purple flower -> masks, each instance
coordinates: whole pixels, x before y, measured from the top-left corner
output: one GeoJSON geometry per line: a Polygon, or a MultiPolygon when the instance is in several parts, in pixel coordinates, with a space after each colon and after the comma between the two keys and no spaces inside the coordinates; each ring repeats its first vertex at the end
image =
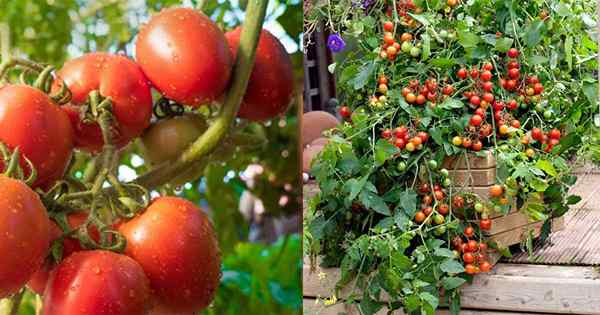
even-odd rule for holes
{"type": "Polygon", "coordinates": [[[342,37],[338,34],[330,34],[328,37],[327,41],[327,45],[332,52],[336,53],[342,51],[345,47],[346,45],[342,37]]]}
{"type": "Polygon", "coordinates": [[[374,0],[355,0],[353,1],[352,2],[352,7],[355,8],[361,8],[366,10],[368,8],[373,4],[374,0]]]}

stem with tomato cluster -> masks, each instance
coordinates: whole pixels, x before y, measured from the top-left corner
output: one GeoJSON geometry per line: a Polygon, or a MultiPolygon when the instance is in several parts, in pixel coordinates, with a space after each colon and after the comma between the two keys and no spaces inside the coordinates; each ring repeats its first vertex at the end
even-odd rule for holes
{"type": "Polygon", "coordinates": [[[183,152],[177,160],[164,163],[146,173],[135,180],[136,184],[152,189],[166,183],[212,152],[222,140],[227,133],[238,112],[243,97],[245,93],[253,66],[259,38],[266,12],[268,0],[250,0],[246,12],[246,19],[243,26],[235,64],[233,74],[232,82],[226,95],[224,104],[218,117],[204,133],[183,152]]]}

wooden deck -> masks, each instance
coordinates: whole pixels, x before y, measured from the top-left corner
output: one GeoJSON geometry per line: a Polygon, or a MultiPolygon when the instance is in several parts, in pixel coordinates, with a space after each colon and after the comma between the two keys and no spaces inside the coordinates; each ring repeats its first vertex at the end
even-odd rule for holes
{"type": "MultiPolygon", "coordinates": [[[[470,315],[579,314],[600,314],[600,267],[600,218],[600,174],[595,170],[579,174],[580,179],[572,191],[582,196],[583,200],[565,216],[565,229],[554,233],[550,242],[535,250],[531,258],[524,254],[517,255],[509,261],[500,262],[491,273],[477,276],[472,284],[464,287],[462,291],[462,314],[470,315]]],[[[330,296],[339,276],[339,271],[335,269],[323,269],[312,273],[306,265],[304,271],[304,314],[335,315],[342,313],[349,315],[360,315],[359,311],[353,306],[344,305],[343,302],[327,307],[322,300],[330,296]]],[[[314,187],[307,187],[305,197],[314,191],[314,187]]],[[[437,314],[448,315],[448,310],[440,310],[437,314]]],[[[344,291],[337,298],[343,301],[344,291]]],[[[386,314],[384,309],[380,314],[386,314]]]]}

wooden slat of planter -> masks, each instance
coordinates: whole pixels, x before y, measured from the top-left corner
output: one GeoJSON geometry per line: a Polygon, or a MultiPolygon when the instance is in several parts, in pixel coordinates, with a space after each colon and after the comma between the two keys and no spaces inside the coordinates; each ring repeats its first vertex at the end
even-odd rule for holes
{"type": "Polygon", "coordinates": [[[452,180],[454,185],[458,187],[465,186],[488,186],[492,185],[496,183],[496,168],[491,168],[489,169],[482,169],[467,171],[469,170],[462,170],[450,171],[450,177],[452,180]]]}
{"type": "MultiPolygon", "coordinates": [[[[508,247],[512,245],[520,243],[526,237],[525,235],[528,231],[533,230],[534,237],[538,237],[540,234],[540,230],[544,222],[540,221],[538,222],[530,223],[526,225],[518,227],[514,229],[499,233],[491,236],[488,240],[495,242],[502,247],[508,247]]],[[[562,230],[564,227],[564,217],[559,217],[561,218],[554,219],[552,223],[552,230],[555,231],[562,230]]]]}
{"type": "MultiPolygon", "coordinates": [[[[339,315],[340,313],[344,313],[348,315],[360,315],[356,305],[337,304],[329,306],[323,305],[323,301],[315,302],[318,300],[305,298],[303,301],[303,315],[339,315]]],[[[461,309],[460,315],[545,315],[542,313],[521,313],[507,312],[485,311],[461,309]]],[[[450,315],[449,310],[441,309],[436,312],[436,315],[450,315]]],[[[387,315],[387,308],[383,308],[382,310],[376,313],[376,315],[387,315]]],[[[392,313],[395,315],[404,315],[405,313],[399,310],[392,313]]]]}
{"type": "Polygon", "coordinates": [[[512,212],[505,216],[499,216],[494,218],[492,224],[490,231],[486,231],[486,235],[495,235],[507,231],[515,229],[515,228],[527,225],[531,223],[528,216],[520,212],[512,212]]]}
{"type": "MultiPolygon", "coordinates": [[[[495,266],[491,273],[478,275],[474,279],[473,284],[464,286],[462,290],[462,308],[526,312],[539,312],[557,314],[600,314],[600,272],[592,267],[572,266],[557,266],[518,264],[501,264],[495,266]]],[[[316,273],[310,273],[309,266],[304,266],[304,296],[308,298],[321,297],[328,297],[332,294],[335,284],[339,278],[339,269],[334,269],[321,270],[329,276],[323,280],[319,280],[316,273]]],[[[333,313],[321,313],[327,315],[333,313]]]]}
{"type": "Polygon", "coordinates": [[[485,157],[478,157],[473,154],[468,154],[468,167],[467,164],[467,160],[464,155],[452,157],[447,158],[442,165],[446,168],[450,170],[457,169],[487,169],[496,167],[496,162],[494,157],[492,151],[485,151],[486,155],[485,157]]]}

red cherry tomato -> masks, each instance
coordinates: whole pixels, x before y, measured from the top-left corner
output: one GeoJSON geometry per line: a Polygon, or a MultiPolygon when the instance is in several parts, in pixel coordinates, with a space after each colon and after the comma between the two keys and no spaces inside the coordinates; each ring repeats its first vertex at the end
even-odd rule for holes
{"type": "Polygon", "coordinates": [[[224,35],[217,25],[208,17],[198,10],[187,8],[170,8],[162,11],[151,18],[148,24],[141,29],[136,42],[136,58],[148,78],[157,89],[165,96],[180,103],[197,106],[216,99],[222,95],[229,82],[233,63],[232,57],[224,35]]]}
{"type": "Polygon", "coordinates": [[[402,138],[396,138],[394,142],[394,145],[398,148],[403,150],[406,145],[406,143],[404,139],[402,138]]]}
{"type": "Polygon", "coordinates": [[[480,221],[480,229],[486,231],[491,229],[492,221],[489,219],[483,219],[481,220],[480,221]]]}
{"type": "Polygon", "coordinates": [[[549,133],[550,140],[551,139],[553,139],[560,140],[561,136],[561,132],[557,129],[552,129],[549,133]]]}
{"type": "Polygon", "coordinates": [[[384,21],[383,27],[385,31],[389,32],[393,31],[394,27],[394,23],[391,21],[386,21],[385,23],[384,21]]]}
{"type": "Polygon", "coordinates": [[[476,79],[479,75],[479,70],[475,68],[474,68],[470,70],[470,74],[471,78],[476,79]]]}
{"type": "Polygon", "coordinates": [[[429,137],[428,133],[426,132],[420,131],[422,132],[418,132],[417,137],[419,137],[420,138],[422,143],[426,143],[428,141],[429,137]]]}
{"type": "Polygon", "coordinates": [[[476,114],[472,116],[470,120],[470,124],[473,126],[478,126],[482,123],[483,119],[480,115],[476,114]]]}
{"type": "Polygon", "coordinates": [[[507,55],[511,58],[517,58],[519,56],[520,52],[515,48],[511,48],[507,53],[507,55]]]}
{"type": "Polygon", "coordinates": [[[477,152],[481,151],[483,146],[482,142],[478,139],[477,139],[473,141],[471,148],[472,150],[477,152]]]}
{"type": "Polygon", "coordinates": [[[482,88],[487,92],[491,92],[494,86],[493,82],[487,81],[488,82],[483,82],[482,84],[482,88]]]}
{"type": "Polygon", "coordinates": [[[469,240],[467,243],[467,247],[471,253],[477,251],[478,247],[478,242],[474,240],[469,240]]]}
{"type": "Polygon", "coordinates": [[[46,210],[38,195],[23,182],[0,175],[0,251],[2,255],[0,266],[0,298],[4,298],[18,291],[41,266],[48,252],[50,227],[46,210]]]}
{"type": "Polygon", "coordinates": [[[443,87],[442,93],[445,95],[450,95],[454,93],[454,87],[451,85],[447,85],[443,87]]]}
{"type": "Polygon", "coordinates": [[[541,142],[543,140],[543,136],[544,136],[542,131],[540,128],[534,127],[531,132],[531,136],[533,139],[541,142]]]}
{"type": "Polygon", "coordinates": [[[351,116],[351,110],[346,106],[342,106],[339,111],[341,117],[342,116],[343,118],[347,118],[351,116]]]}
{"type": "Polygon", "coordinates": [[[486,70],[487,71],[482,72],[480,76],[480,79],[483,81],[490,81],[492,78],[492,73],[490,71],[486,70]]]}
{"type": "Polygon", "coordinates": [[[457,75],[460,79],[466,79],[467,75],[467,70],[464,68],[462,68],[458,70],[457,75]]]}
{"type": "Polygon", "coordinates": [[[474,234],[474,228],[470,226],[467,226],[464,230],[464,235],[467,237],[472,237],[474,234]]]}
{"type": "MultiPolygon", "coordinates": [[[[292,99],[294,87],[294,76],[291,58],[277,38],[264,29],[261,33],[257,49],[255,63],[248,84],[245,95],[238,114],[239,117],[255,121],[260,121],[273,118],[282,113],[287,109],[292,99]]],[[[225,35],[231,49],[232,55],[236,57],[241,33],[241,28],[239,27],[225,35]]]]}
{"type": "Polygon", "coordinates": [[[518,68],[512,68],[514,69],[509,69],[508,74],[511,79],[515,79],[519,78],[520,74],[520,72],[518,68]]]}
{"type": "Polygon", "coordinates": [[[138,136],[149,126],[152,113],[152,98],[149,84],[140,67],[133,61],[124,56],[105,53],[91,53],[66,62],[63,67],[57,74],[54,89],[58,89],[62,81],[66,83],[72,94],[71,104],[63,107],[71,120],[75,134],[75,142],[76,146],[87,151],[94,152],[100,151],[104,143],[100,127],[96,124],[83,123],[80,118],[80,106],[85,103],[91,91],[98,90],[103,97],[110,97],[112,101],[112,112],[116,120],[116,144],[120,147],[125,145],[138,136]]]}
{"type": "Polygon", "coordinates": [[[96,250],[79,252],[65,259],[53,272],[45,292],[43,315],[142,315],[147,313],[150,305],[150,291],[149,282],[140,264],[127,256],[107,251],[96,250]]]}
{"type": "MultiPolygon", "coordinates": [[[[49,186],[62,177],[69,162],[73,151],[73,132],[67,115],[42,91],[26,85],[6,85],[0,89],[0,141],[4,143],[11,148],[19,147],[21,153],[31,161],[37,170],[37,178],[33,187],[49,186]]],[[[23,159],[20,163],[29,175],[29,169],[23,159]]]]}
{"type": "Polygon", "coordinates": [[[493,66],[492,64],[488,62],[489,63],[484,63],[482,67],[482,69],[486,71],[490,71],[493,70],[493,66]]]}
{"type": "Polygon", "coordinates": [[[473,275],[477,273],[478,272],[477,267],[476,267],[472,264],[469,264],[465,265],[465,272],[470,275],[473,275]]]}
{"type": "Polygon", "coordinates": [[[469,264],[474,262],[475,260],[475,258],[473,254],[469,252],[463,254],[463,260],[464,262],[469,264]]]}
{"type": "Polygon", "coordinates": [[[175,312],[195,312],[207,307],[211,302],[219,284],[220,274],[220,256],[216,238],[211,224],[202,210],[187,200],[175,197],[161,197],[154,200],[144,213],[120,226],[119,231],[127,238],[127,247],[125,253],[139,262],[149,279],[151,287],[158,304],[175,312]]]}
{"type": "Polygon", "coordinates": [[[491,103],[494,101],[494,95],[491,93],[484,93],[483,96],[483,98],[486,102],[491,103]]]}
{"type": "Polygon", "coordinates": [[[492,267],[492,266],[488,261],[484,261],[480,263],[480,270],[483,272],[487,272],[491,271],[492,267]]]}
{"type": "Polygon", "coordinates": [[[537,95],[541,94],[544,90],[544,88],[542,84],[540,83],[535,83],[534,86],[534,93],[537,95]]]}
{"type": "Polygon", "coordinates": [[[474,95],[470,97],[470,103],[475,106],[479,106],[481,104],[481,100],[479,96],[475,95],[474,95]]]}
{"type": "Polygon", "coordinates": [[[517,109],[518,105],[517,101],[513,99],[508,102],[507,107],[509,110],[513,110],[517,109]]]}

